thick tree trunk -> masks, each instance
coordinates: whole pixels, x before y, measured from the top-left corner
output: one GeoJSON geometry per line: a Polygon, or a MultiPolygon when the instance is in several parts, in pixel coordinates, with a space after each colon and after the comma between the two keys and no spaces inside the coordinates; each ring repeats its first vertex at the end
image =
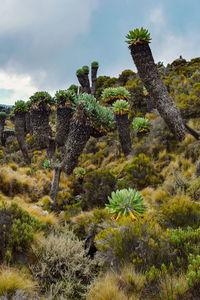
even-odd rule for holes
{"type": "Polygon", "coordinates": [[[97,85],[97,75],[98,67],[92,67],[91,72],[91,82],[92,80],[91,94],[95,96],[96,95],[97,85]]]}
{"type": "Polygon", "coordinates": [[[28,111],[25,116],[26,126],[26,133],[28,133],[32,134],[33,132],[31,121],[30,114],[28,111]]]}
{"type": "Polygon", "coordinates": [[[77,74],[77,78],[81,86],[81,91],[79,91],[79,93],[82,92],[84,92],[85,80],[84,76],[82,73],[81,75],[77,74]]]}
{"type": "Polygon", "coordinates": [[[59,106],[57,110],[57,125],[56,132],[55,141],[58,146],[64,146],[69,130],[70,121],[73,114],[72,108],[68,106],[59,106]]]}
{"type": "Polygon", "coordinates": [[[50,195],[51,199],[54,201],[54,205],[56,205],[56,200],[59,187],[60,178],[61,172],[61,167],[58,166],[54,168],[54,175],[52,181],[50,195]]]}
{"type": "Polygon", "coordinates": [[[2,144],[3,133],[5,124],[5,118],[1,119],[0,117],[0,139],[2,144]]]}
{"type": "Polygon", "coordinates": [[[84,79],[85,83],[83,89],[84,92],[90,94],[91,94],[91,91],[89,78],[88,73],[85,73],[84,75],[84,79]]]}
{"type": "Polygon", "coordinates": [[[120,143],[121,145],[122,151],[126,157],[131,151],[131,140],[129,124],[128,114],[121,114],[123,115],[117,114],[116,117],[117,126],[118,130],[120,143]]]}
{"type": "Polygon", "coordinates": [[[49,136],[50,138],[52,136],[52,132],[51,128],[49,124],[49,119],[50,109],[47,107],[41,107],[37,108],[32,108],[31,111],[31,121],[33,128],[33,134],[36,147],[37,147],[40,149],[45,149],[49,147],[49,136]]]}
{"type": "Polygon", "coordinates": [[[65,153],[64,158],[62,162],[62,168],[68,176],[69,175],[70,175],[76,166],[77,165],[78,159],[90,137],[91,131],[91,127],[87,125],[83,119],[76,117],[74,117],[71,121],[67,140],[65,146],[65,153]]]}
{"type": "Polygon", "coordinates": [[[138,70],[139,75],[143,82],[146,88],[149,92],[151,97],[154,99],[156,108],[157,108],[161,116],[165,121],[172,132],[180,141],[184,139],[186,130],[179,110],[176,106],[169,94],[166,87],[161,79],[159,75],[148,43],[143,43],[141,44],[131,45],[130,48],[132,57],[136,66],[138,70]]]}
{"type": "Polygon", "coordinates": [[[20,112],[16,113],[15,114],[15,132],[18,143],[23,155],[25,163],[28,164],[30,164],[30,159],[28,153],[28,151],[25,140],[25,136],[26,122],[25,117],[26,113],[20,112]]]}

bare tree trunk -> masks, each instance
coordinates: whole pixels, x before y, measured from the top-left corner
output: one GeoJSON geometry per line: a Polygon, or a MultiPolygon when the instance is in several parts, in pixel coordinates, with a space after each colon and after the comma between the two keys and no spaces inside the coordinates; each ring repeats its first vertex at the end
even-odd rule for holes
{"type": "Polygon", "coordinates": [[[95,96],[96,95],[97,85],[97,75],[98,67],[96,67],[92,66],[91,71],[91,82],[92,80],[91,94],[95,96]]]}
{"type": "Polygon", "coordinates": [[[25,117],[26,113],[24,112],[17,112],[19,113],[15,113],[15,129],[16,137],[23,155],[25,163],[28,164],[30,164],[30,159],[28,153],[28,151],[25,140],[25,134],[26,122],[25,117]]]}
{"type": "Polygon", "coordinates": [[[38,147],[40,149],[47,149],[49,146],[49,137],[53,136],[52,135],[52,131],[51,128],[49,124],[49,119],[50,109],[47,107],[40,107],[38,108],[32,108],[31,111],[31,121],[33,128],[33,132],[34,140],[37,148],[38,147]]]}
{"type": "Polygon", "coordinates": [[[139,75],[143,82],[146,88],[149,92],[151,97],[154,99],[156,108],[157,108],[161,116],[165,121],[172,132],[180,141],[184,139],[186,130],[179,110],[176,106],[169,94],[166,87],[161,79],[159,75],[148,43],[141,43],[143,44],[130,45],[131,54],[136,66],[138,70],[139,75]]]}
{"type": "Polygon", "coordinates": [[[0,138],[2,144],[3,134],[5,123],[5,117],[4,119],[0,119],[0,138]]]}
{"type": "Polygon", "coordinates": [[[25,117],[26,125],[26,133],[28,133],[32,134],[33,132],[31,121],[30,114],[31,113],[27,112],[25,117]]]}
{"type": "Polygon", "coordinates": [[[55,140],[56,144],[58,144],[58,146],[64,146],[69,130],[70,121],[73,114],[72,108],[68,106],[61,106],[57,108],[57,124],[55,140]]]}
{"type": "Polygon", "coordinates": [[[88,74],[90,73],[84,73],[84,80],[85,82],[83,90],[85,93],[91,94],[91,91],[89,78],[88,74]]]}
{"type": "Polygon", "coordinates": [[[129,124],[128,114],[121,114],[123,115],[117,114],[116,117],[117,127],[119,135],[120,144],[121,144],[122,151],[126,157],[131,151],[131,140],[129,124]]]}
{"type": "Polygon", "coordinates": [[[61,172],[61,167],[58,166],[54,168],[54,175],[52,181],[50,195],[51,199],[54,201],[54,205],[56,205],[56,200],[59,187],[60,178],[61,172]]]}

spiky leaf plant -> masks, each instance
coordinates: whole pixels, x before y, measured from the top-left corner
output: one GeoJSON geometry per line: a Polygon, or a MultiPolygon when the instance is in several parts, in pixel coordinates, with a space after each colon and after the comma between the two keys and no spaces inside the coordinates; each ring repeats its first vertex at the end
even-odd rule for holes
{"type": "Polygon", "coordinates": [[[129,112],[130,106],[128,102],[124,100],[120,99],[113,103],[112,108],[113,106],[113,110],[115,114],[121,114],[119,115],[126,114],[129,112]]]}
{"type": "Polygon", "coordinates": [[[81,76],[79,75],[84,75],[84,73],[83,69],[78,69],[76,72],[77,77],[78,75],[81,76]]]}
{"type": "Polygon", "coordinates": [[[73,84],[68,88],[69,91],[73,91],[77,96],[78,90],[78,86],[74,84],[73,84]]]}
{"type": "Polygon", "coordinates": [[[67,104],[73,104],[76,100],[76,95],[73,90],[60,90],[56,92],[54,98],[55,103],[57,106],[61,105],[63,106],[67,104]]]}
{"type": "Polygon", "coordinates": [[[145,132],[149,131],[149,126],[150,128],[149,121],[149,120],[145,118],[140,117],[136,117],[132,122],[132,128],[138,132],[145,132]]]}
{"type": "Polygon", "coordinates": [[[37,92],[33,94],[30,98],[31,104],[32,104],[36,106],[46,105],[50,105],[54,104],[54,100],[53,99],[49,93],[44,91],[40,91],[42,92],[37,92]]]}
{"type": "Polygon", "coordinates": [[[95,61],[91,63],[91,67],[94,68],[98,68],[99,67],[99,63],[96,61],[95,61]]]}
{"type": "Polygon", "coordinates": [[[130,93],[129,92],[126,88],[122,87],[111,87],[113,88],[108,88],[104,89],[101,96],[101,100],[104,102],[109,102],[113,100],[122,99],[128,99],[130,97],[130,93]]]}
{"type": "Polygon", "coordinates": [[[85,169],[81,167],[77,167],[76,169],[75,167],[73,174],[74,172],[74,175],[78,178],[83,178],[86,173],[85,169]]]}
{"type": "Polygon", "coordinates": [[[132,31],[128,31],[130,32],[126,35],[126,38],[129,40],[126,40],[126,43],[130,44],[128,45],[137,44],[146,43],[150,43],[151,39],[150,34],[146,28],[145,30],[142,26],[140,29],[137,28],[132,31]]]}
{"type": "Polygon", "coordinates": [[[16,101],[14,106],[13,108],[14,112],[27,112],[28,110],[27,104],[22,100],[17,100],[19,101],[16,101]]]}
{"type": "Polygon", "coordinates": [[[137,190],[129,188],[130,189],[126,189],[118,190],[115,192],[111,192],[111,197],[108,197],[109,202],[110,203],[106,205],[106,207],[110,212],[113,216],[113,217],[117,219],[121,216],[130,216],[134,219],[145,211],[145,206],[143,202],[143,197],[137,190]]]}
{"type": "Polygon", "coordinates": [[[81,106],[84,111],[85,114],[88,119],[88,121],[92,127],[99,131],[103,131],[107,132],[108,131],[112,131],[115,127],[115,120],[113,112],[109,109],[100,105],[93,96],[85,93],[84,94],[80,94],[78,98],[77,99],[77,107],[81,106]]]}

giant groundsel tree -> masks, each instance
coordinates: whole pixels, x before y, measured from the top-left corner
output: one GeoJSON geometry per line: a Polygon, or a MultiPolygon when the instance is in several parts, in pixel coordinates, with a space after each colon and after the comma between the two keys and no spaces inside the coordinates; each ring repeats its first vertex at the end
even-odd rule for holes
{"type": "Polygon", "coordinates": [[[158,110],[160,114],[167,124],[169,128],[172,132],[180,141],[184,139],[186,130],[179,110],[176,106],[169,94],[166,87],[163,82],[158,73],[157,67],[154,61],[149,45],[151,38],[148,30],[142,28],[129,31],[126,37],[131,53],[133,59],[138,71],[139,75],[143,82],[150,95],[153,97],[155,105],[158,110]]]}

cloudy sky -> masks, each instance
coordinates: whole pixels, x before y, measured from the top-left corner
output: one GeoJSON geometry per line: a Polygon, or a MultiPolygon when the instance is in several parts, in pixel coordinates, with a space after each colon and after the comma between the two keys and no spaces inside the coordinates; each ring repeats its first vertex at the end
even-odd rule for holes
{"type": "Polygon", "coordinates": [[[75,73],[77,69],[94,61],[98,61],[100,65],[99,75],[117,76],[125,69],[135,69],[128,48],[124,41],[128,31],[137,27],[147,27],[151,33],[152,39],[151,47],[156,61],[163,61],[165,65],[182,55],[186,59],[200,56],[200,20],[199,16],[200,0],[1,0],[0,11],[0,103],[11,104],[20,99],[27,100],[35,91],[45,90],[53,94],[56,90],[68,88],[71,83],[77,84],[75,73]]]}

